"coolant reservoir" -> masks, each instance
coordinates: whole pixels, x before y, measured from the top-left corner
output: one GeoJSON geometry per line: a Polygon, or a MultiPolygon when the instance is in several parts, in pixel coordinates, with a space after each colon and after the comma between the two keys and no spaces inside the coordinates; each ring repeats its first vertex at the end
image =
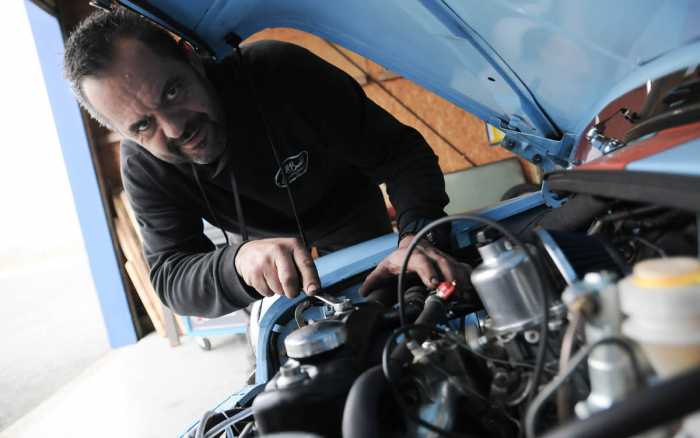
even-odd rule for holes
{"type": "Polygon", "coordinates": [[[635,265],[633,273],[619,283],[622,311],[628,315],[628,319],[623,323],[623,333],[638,342],[642,347],[659,375],[664,376],[675,374],[694,366],[700,365],[700,261],[687,257],[671,257],[644,261],[635,265]]]}

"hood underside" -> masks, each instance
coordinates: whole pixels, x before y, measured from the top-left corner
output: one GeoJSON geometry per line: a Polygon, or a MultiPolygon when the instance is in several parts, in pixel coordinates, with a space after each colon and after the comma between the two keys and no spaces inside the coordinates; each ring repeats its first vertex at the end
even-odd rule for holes
{"type": "Polygon", "coordinates": [[[234,34],[243,39],[260,30],[272,27],[288,27],[310,32],[354,51],[419,84],[505,131],[508,147],[526,158],[536,158],[545,169],[569,165],[575,153],[574,147],[584,128],[611,99],[657,76],[697,63],[700,59],[700,3],[690,0],[623,0],[612,2],[605,0],[534,0],[525,2],[513,0],[387,0],[378,1],[344,0],[321,2],[314,0],[163,0],[133,1],[121,0],[123,4],[173,29],[194,37],[220,58],[232,52],[225,36],[234,34]]]}

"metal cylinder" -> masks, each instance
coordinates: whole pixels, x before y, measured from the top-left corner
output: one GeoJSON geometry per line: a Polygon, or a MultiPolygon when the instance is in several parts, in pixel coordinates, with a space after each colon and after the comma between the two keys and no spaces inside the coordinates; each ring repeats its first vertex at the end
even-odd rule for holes
{"type": "MultiPolygon", "coordinates": [[[[591,352],[587,360],[590,389],[588,397],[575,405],[575,412],[579,418],[587,418],[593,413],[610,408],[615,403],[628,397],[638,386],[633,370],[629,355],[617,345],[608,344],[599,346],[591,352]]],[[[586,340],[589,344],[610,336],[620,336],[620,331],[622,320],[615,275],[606,272],[596,273],[591,272],[585,275],[584,279],[567,288],[564,294],[569,296],[589,294],[595,302],[597,311],[593,314],[587,315],[585,327],[586,340]]]]}
{"type": "Polygon", "coordinates": [[[323,320],[314,324],[308,325],[298,329],[287,336],[284,343],[288,356],[295,359],[302,359],[312,357],[338,348],[345,344],[347,340],[347,328],[343,322],[335,320],[323,320]]]}
{"type": "Polygon", "coordinates": [[[542,303],[537,289],[541,287],[535,266],[522,248],[509,248],[504,240],[501,239],[478,248],[484,262],[472,272],[471,281],[489,315],[491,322],[489,329],[497,333],[520,330],[539,322],[542,316],[542,303]]]}

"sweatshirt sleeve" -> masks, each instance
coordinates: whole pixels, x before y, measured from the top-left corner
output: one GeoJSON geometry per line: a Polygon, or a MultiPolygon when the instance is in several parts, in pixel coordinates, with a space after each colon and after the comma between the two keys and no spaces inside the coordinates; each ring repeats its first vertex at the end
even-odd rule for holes
{"type": "MultiPolygon", "coordinates": [[[[438,165],[438,158],[418,131],[401,123],[367,97],[362,88],[352,77],[303,48],[288,43],[268,42],[268,50],[275,52],[275,65],[270,67],[268,84],[275,84],[266,88],[268,93],[275,92],[275,98],[284,100],[323,136],[332,153],[372,178],[377,184],[385,182],[390,199],[396,209],[399,233],[416,232],[430,221],[445,215],[444,208],[448,202],[443,175],[438,165]]],[[[256,72],[259,78],[264,77],[266,73],[256,72]]],[[[255,57],[254,50],[250,56],[255,57]]]]}
{"type": "Polygon", "coordinates": [[[234,259],[240,245],[216,248],[204,234],[201,216],[191,206],[181,205],[153,175],[162,174],[162,169],[150,168],[148,159],[132,156],[125,157],[122,152],[122,175],[125,189],[135,213],[143,239],[145,255],[150,268],[150,279],[162,302],[178,314],[213,318],[235,311],[262,297],[242,281],[235,270],[234,259]]]}

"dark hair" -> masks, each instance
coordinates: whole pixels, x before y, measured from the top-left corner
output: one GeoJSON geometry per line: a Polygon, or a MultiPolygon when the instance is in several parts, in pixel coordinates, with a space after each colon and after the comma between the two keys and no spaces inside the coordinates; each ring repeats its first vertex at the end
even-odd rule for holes
{"type": "Polygon", "coordinates": [[[95,111],[83,94],[81,84],[86,77],[99,75],[109,68],[112,62],[115,43],[123,38],[131,38],[141,42],[158,53],[178,59],[184,59],[176,41],[169,33],[142,17],[121,7],[109,12],[100,10],[93,13],[82,21],[71,34],[66,43],[64,58],[64,74],[80,104],[99,122],[105,126],[109,125],[108,121],[95,111]]]}

